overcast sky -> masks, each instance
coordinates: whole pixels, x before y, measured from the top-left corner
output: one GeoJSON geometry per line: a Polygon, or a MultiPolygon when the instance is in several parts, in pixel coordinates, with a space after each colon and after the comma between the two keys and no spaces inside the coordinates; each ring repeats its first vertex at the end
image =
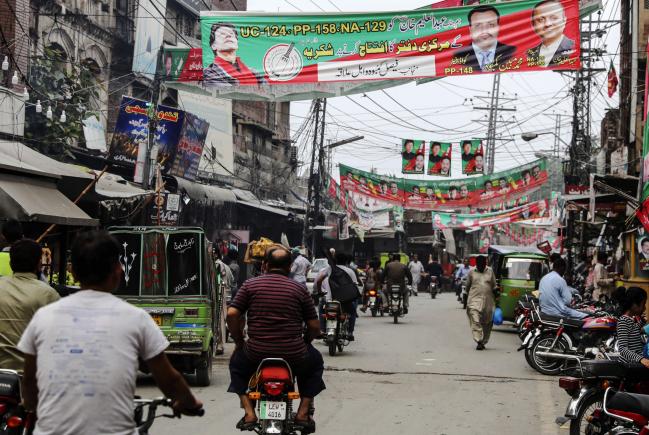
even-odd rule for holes
{"type": "MultiPolygon", "coordinates": [[[[486,127],[474,120],[486,119],[488,111],[475,110],[472,106],[484,106],[475,96],[486,97],[492,86],[493,77],[489,75],[445,78],[430,83],[419,85],[411,83],[385,90],[389,96],[378,90],[368,94],[378,105],[361,95],[351,96],[352,100],[342,97],[328,99],[328,122],[325,138],[336,141],[360,134],[366,135],[364,140],[336,148],[333,157],[334,164],[343,163],[366,170],[376,168],[379,173],[401,174],[400,138],[447,141],[486,136],[486,127]],[[415,115],[398,106],[390,97],[409,108],[415,115]],[[430,123],[446,127],[445,132],[430,123]],[[420,128],[409,127],[405,122],[414,124],[420,128]]],[[[503,123],[497,133],[504,138],[512,138],[512,142],[497,142],[495,170],[504,170],[535,159],[534,152],[553,149],[554,135],[543,135],[531,142],[525,142],[520,137],[522,132],[554,132],[555,114],[567,115],[561,120],[561,138],[569,144],[571,136],[572,98],[570,91],[574,81],[571,75],[549,71],[501,74],[501,94],[508,98],[516,98],[506,107],[515,107],[517,112],[502,112],[503,123]]],[[[326,11],[335,13],[338,7],[344,11],[394,10],[397,3],[401,10],[414,9],[428,4],[423,0],[402,0],[398,2],[385,0],[248,0],[248,11],[296,12],[300,10],[307,12],[326,11]]],[[[600,123],[607,109],[618,105],[617,94],[608,99],[606,73],[599,73],[595,78],[592,95],[592,134],[599,137],[600,123]]],[[[619,26],[614,26],[603,38],[594,40],[596,46],[606,46],[607,52],[595,67],[608,67],[612,58],[619,73],[619,26]]],[[[291,103],[291,127],[294,132],[302,122],[310,107],[310,100],[291,103]]],[[[619,2],[605,1],[605,7],[600,20],[619,19],[619,2]]],[[[459,158],[454,158],[453,178],[460,178],[459,158]]],[[[302,159],[306,160],[309,150],[305,143],[301,148],[302,159]]],[[[413,178],[435,179],[427,176],[409,176],[413,178]]]]}

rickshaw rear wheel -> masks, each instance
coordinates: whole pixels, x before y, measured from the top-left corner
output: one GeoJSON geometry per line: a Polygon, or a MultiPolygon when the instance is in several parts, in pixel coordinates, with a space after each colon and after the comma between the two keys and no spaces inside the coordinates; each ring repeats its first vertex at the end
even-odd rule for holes
{"type": "Polygon", "coordinates": [[[204,352],[202,358],[205,362],[201,362],[201,366],[196,369],[196,382],[197,386],[204,387],[209,386],[211,383],[212,372],[213,362],[213,357],[211,349],[210,345],[210,351],[204,352]]]}

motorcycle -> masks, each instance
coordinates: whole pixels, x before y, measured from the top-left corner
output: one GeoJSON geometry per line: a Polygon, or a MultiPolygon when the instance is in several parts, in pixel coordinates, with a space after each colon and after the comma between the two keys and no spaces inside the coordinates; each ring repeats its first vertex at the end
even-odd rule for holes
{"type": "Polygon", "coordinates": [[[372,317],[376,317],[379,312],[382,317],[384,315],[383,308],[382,299],[380,295],[375,289],[365,290],[365,298],[367,305],[370,310],[372,317]]]}
{"type": "Polygon", "coordinates": [[[545,315],[541,314],[542,333],[538,334],[531,345],[532,367],[540,373],[547,375],[554,375],[559,374],[569,361],[581,361],[598,357],[608,359],[615,350],[616,344],[616,331],[617,319],[603,312],[599,312],[592,316],[579,320],[545,315]]]}
{"type": "Polygon", "coordinates": [[[606,434],[613,428],[614,421],[602,411],[602,405],[605,389],[610,386],[621,390],[639,393],[649,393],[649,370],[638,364],[627,364],[619,361],[603,360],[588,360],[579,362],[574,371],[575,376],[567,376],[559,378],[559,386],[566,391],[570,398],[564,416],[557,418],[556,423],[560,425],[570,421],[570,435],[585,434],[606,434]]]}
{"type": "Polygon", "coordinates": [[[429,289],[430,295],[432,299],[435,299],[439,291],[439,284],[437,280],[437,277],[433,276],[431,276],[430,280],[429,289]]]}
{"type": "MultiPolygon", "coordinates": [[[[249,398],[255,403],[258,419],[253,431],[260,435],[272,434],[289,435],[297,435],[297,431],[302,435],[313,432],[294,424],[295,414],[293,410],[292,401],[300,398],[299,393],[295,391],[295,378],[288,363],[284,359],[271,358],[262,360],[255,375],[251,378],[249,398]]],[[[309,414],[313,415],[314,411],[312,407],[309,414]]]]}
{"type": "Polygon", "coordinates": [[[21,380],[20,376],[16,371],[4,369],[0,369],[0,434],[5,435],[25,435],[31,433],[34,423],[34,415],[25,411],[21,404],[20,386],[21,380]]]}
{"type": "Polygon", "coordinates": [[[342,310],[340,302],[336,301],[326,302],[324,315],[326,328],[326,334],[324,340],[328,347],[330,356],[335,356],[337,351],[342,352],[344,347],[349,345],[348,334],[349,318],[342,310]]]}
{"type": "Polygon", "coordinates": [[[468,298],[468,293],[467,282],[467,278],[465,277],[461,279],[461,302],[463,306],[463,310],[467,308],[468,298]]]}
{"type": "Polygon", "coordinates": [[[609,433],[620,435],[649,435],[649,396],[645,395],[615,391],[608,387],[604,396],[602,407],[605,414],[615,420],[615,426],[609,433]]]}
{"type": "MultiPolygon", "coordinates": [[[[137,397],[134,400],[134,418],[139,435],[149,435],[149,430],[153,424],[155,419],[160,417],[171,418],[180,418],[181,414],[175,411],[171,414],[165,414],[157,415],[157,408],[160,406],[171,408],[173,403],[171,399],[166,398],[148,399],[144,399],[137,397]],[[145,413],[145,408],[148,411],[145,413]]],[[[200,408],[192,411],[190,415],[202,417],[204,414],[204,409],[200,408]]]]}
{"type": "Polygon", "coordinates": [[[400,287],[399,285],[393,285],[390,287],[389,298],[390,298],[389,309],[390,316],[392,316],[394,324],[398,324],[398,318],[404,315],[403,300],[400,287]]]}

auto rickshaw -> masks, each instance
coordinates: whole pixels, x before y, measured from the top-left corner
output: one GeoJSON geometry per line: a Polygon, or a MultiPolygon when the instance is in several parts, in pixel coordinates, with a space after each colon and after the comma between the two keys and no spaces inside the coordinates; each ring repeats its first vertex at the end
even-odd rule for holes
{"type": "Polygon", "coordinates": [[[497,300],[497,305],[501,308],[504,320],[513,321],[517,302],[522,295],[538,290],[541,278],[549,272],[548,258],[546,254],[534,247],[505,246],[491,245],[488,251],[490,264],[495,274],[500,294],[497,300]]]}
{"type": "MultiPolygon", "coordinates": [[[[616,283],[616,287],[623,286],[627,288],[632,287],[639,287],[645,290],[649,294],[649,254],[648,250],[649,234],[641,226],[635,231],[624,234],[624,247],[625,255],[624,260],[623,275],[616,283]]],[[[646,311],[647,316],[649,316],[649,302],[648,300],[646,311]]]]}
{"type": "MultiPolygon", "coordinates": [[[[380,264],[381,262],[380,268],[384,268],[387,263],[387,262],[391,260],[393,254],[387,253],[380,253],[380,264]]],[[[403,253],[398,253],[399,256],[400,254],[400,262],[405,265],[408,265],[409,261],[409,257],[407,254],[403,253]]]]}
{"type": "Polygon", "coordinates": [[[218,286],[214,263],[204,232],[201,228],[187,227],[180,228],[160,227],[111,227],[108,231],[119,240],[121,248],[120,261],[124,274],[121,284],[115,295],[147,311],[171,344],[165,352],[174,366],[184,373],[196,374],[196,385],[205,386],[211,383],[213,358],[215,353],[217,330],[216,313],[220,312],[217,295],[218,286]]]}

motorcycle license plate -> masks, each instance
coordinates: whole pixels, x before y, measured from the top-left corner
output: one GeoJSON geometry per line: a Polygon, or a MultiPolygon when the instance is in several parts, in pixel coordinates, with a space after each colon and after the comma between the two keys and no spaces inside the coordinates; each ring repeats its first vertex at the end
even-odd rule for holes
{"type": "Polygon", "coordinates": [[[331,329],[335,330],[337,325],[337,322],[334,320],[327,320],[326,322],[326,326],[328,330],[331,329]]]}
{"type": "Polygon", "coordinates": [[[376,302],[376,297],[370,297],[369,300],[370,304],[375,304],[376,302]]]}
{"type": "Polygon", "coordinates": [[[286,412],[287,406],[285,402],[261,401],[260,404],[260,418],[263,420],[286,420],[286,412]]]}

